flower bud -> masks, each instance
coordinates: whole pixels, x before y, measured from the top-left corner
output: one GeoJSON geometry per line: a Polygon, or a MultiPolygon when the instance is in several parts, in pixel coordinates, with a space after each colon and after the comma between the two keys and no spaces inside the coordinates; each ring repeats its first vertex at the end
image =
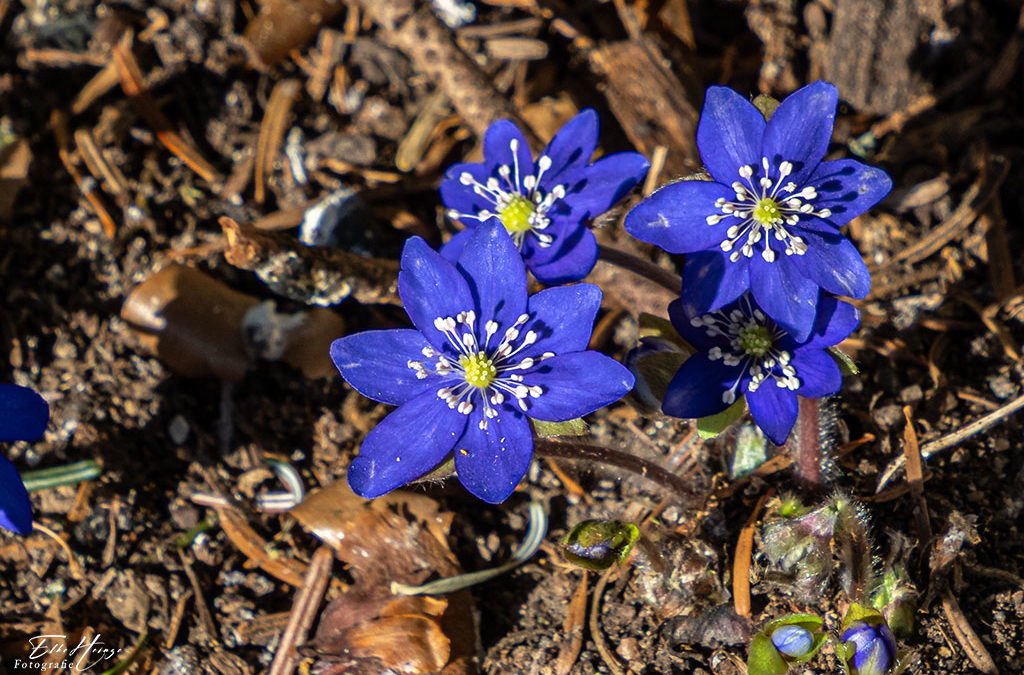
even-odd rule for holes
{"type": "Polygon", "coordinates": [[[776,649],[785,656],[797,658],[807,653],[812,647],[814,643],[814,637],[810,631],[800,626],[794,625],[784,625],[773,631],[770,638],[776,649]]]}
{"type": "Polygon", "coordinates": [[[897,655],[895,639],[891,630],[880,616],[873,620],[868,618],[852,621],[840,636],[846,650],[846,665],[851,675],[884,675],[890,672],[896,663],[897,655]]]}
{"type": "Polygon", "coordinates": [[[823,621],[820,617],[806,614],[791,614],[769,622],[761,633],[755,635],[751,642],[750,652],[747,663],[749,675],[782,675],[788,672],[791,664],[801,664],[813,658],[824,642],[826,634],[822,629],[823,621]]]}
{"type": "Polygon", "coordinates": [[[639,529],[633,523],[611,520],[607,521],[587,520],[579,523],[568,533],[563,541],[562,555],[569,561],[590,570],[601,571],[609,568],[614,564],[624,562],[639,538],[639,529]]]}

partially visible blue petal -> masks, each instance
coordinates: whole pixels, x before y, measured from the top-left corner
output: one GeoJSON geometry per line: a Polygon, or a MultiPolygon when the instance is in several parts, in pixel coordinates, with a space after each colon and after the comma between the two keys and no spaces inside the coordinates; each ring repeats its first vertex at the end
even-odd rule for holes
{"type": "Polygon", "coordinates": [[[692,318],[722,307],[736,299],[750,288],[749,263],[744,257],[735,262],[730,261],[727,253],[711,250],[687,255],[682,276],[682,302],[685,313],[692,318]]]}
{"type": "Polygon", "coordinates": [[[709,225],[706,218],[722,212],[714,204],[719,197],[730,201],[736,197],[734,191],[723,184],[707,181],[691,180],[672,183],[660,189],[638,204],[627,214],[624,225],[626,230],[634,237],[657,246],[671,253],[686,253],[700,251],[714,247],[726,239],[726,233],[734,219],[726,218],[714,225],[709,225]]]}
{"type": "Polygon", "coordinates": [[[47,402],[37,393],[30,388],[11,384],[0,384],[0,441],[7,442],[22,440],[33,441],[42,437],[46,429],[49,418],[49,408],[47,402]]]}
{"type": "MultiPolygon", "coordinates": [[[[535,233],[531,232],[525,236],[521,250],[522,256],[527,265],[532,271],[535,266],[550,262],[562,254],[562,246],[571,241],[579,241],[584,227],[578,218],[573,216],[567,207],[560,212],[549,211],[547,215],[549,223],[542,233],[552,238],[551,245],[542,247],[535,233]]],[[[562,205],[560,200],[555,206],[562,205]]]]}
{"type": "MultiPolygon", "coordinates": [[[[825,351],[818,349],[799,349],[794,352],[791,363],[801,384],[796,393],[806,398],[819,398],[837,393],[842,385],[842,374],[834,359],[825,351]]],[[[772,381],[767,381],[763,386],[770,386],[772,381]]]]}
{"type": "Polygon", "coordinates": [[[830,296],[822,295],[819,299],[814,327],[805,347],[823,348],[837,345],[854,331],[860,323],[860,317],[859,310],[849,303],[838,300],[830,296]]]}
{"type": "Polygon", "coordinates": [[[725,410],[732,404],[723,399],[723,394],[729,390],[735,390],[738,397],[742,392],[734,389],[742,373],[741,367],[724,365],[722,360],[711,361],[705,353],[696,353],[684,362],[668,385],[662,408],[665,414],[685,419],[696,419],[716,414],[725,410]]]}
{"type": "Polygon", "coordinates": [[[401,259],[401,270],[398,276],[398,291],[405,309],[413,324],[435,348],[449,350],[447,337],[433,325],[436,318],[454,317],[459,313],[473,308],[473,298],[466,280],[456,267],[444,259],[421,238],[415,236],[408,239],[404,246],[401,259]]]}
{"type": "Polygon", "coordinates": [[[774,444],[780,446],[784,445],[796,420],[798,412],[798,402],[797,395],[788,389],[777,386],[773,379],[769,378],[761,384],[755,392],[747,392],[746,399],[749,409],[756,424],[774,444]]]}
{"type": "Polygon", "coordinates": [[[32,532],[33,524],[31,503],[27,491],[17,470],[11,462],[4,457],[0,455],[0,527],[24,536],[32,532]]]}
{"type": "Polygon", "coordinates": [[[464,230],[453,235],[451,239],[441,247],[440,253],[443,258],[453,264],[457,263],[458,259],[461,255],[464,248],[476,225],[476,221],[471,221],[470,225],[464,230]]]}
{"type": "Polygon", "coordinates": [[[787,178],[802,186],[806,179],[818,165],[826,153],[833,129],[838,97],[838,92],[835,86],[826,82],[818,81],[802,87],[785,98],[771,116],[764,134],[763,153],[775,168],[783,159],[794,164],[793,173],[787,178]]]}
{"type": "Polygon", "coordinates": [[[559,246],[557,255],[551,257],[548,262],[540,263],[531,262],[530,268],[537,280],[547,285],[563,284],[580,280],[588,275],[596,263],[598,256],[598,248],[595,236],[589,228],[580,226],[572,236],[554,241],[553,246],[559,246]]]}
{"type": "Polygon", "coordinates": [[[789,331],[797,342],[804,342],[811,331],[815,317],[817,300],[819,295],[818,285],[813,281],[805,277],[791,261],[795,256],[778,255],[774,262],[766,262],[757,251],[750,260],[750,288],[755,300],[762,310],[777,323],[789,331]]]}
{"type": "Polygon", "coordinates": [[[417,379],[415,370],[408,366],[408,361],[423,361],[427,360],[421,351],[430,345],[419,331],[410,329],[392,329],[361,332],[335,340],[330,346],[330,356],[344,379],[355,389],[365,396],[377,401],[394,405],[402,404],[427,390],[437,390],[440,377],[433,374],[424,379],[417,379]]]}
{"type": "MultiPolygon", "coordinates": [[[[475,192],[473,186],[463,184],[460,177],[467,172],[477,183],[485,184],[489,175],[485,165],[478,163],[462,163],[451,166],[446,172],[445,176],[440,185],[441,200],[449,212],[453,211],[459,214],[474,216],[484,210],[494,213],[495,205],[493,201],[475,192]]],[[[468,227],[475,226],[479,221],[475,218],[463,218],[461,222],[468,227]]]]}
{"type": "Polygon", "coordinates": [[[857,298],[864,298],[870,290],[871,276],[858,250],[847,238],[837,231],[830,228],[815,226],[816,231],[807,227],[800,228],[799,235],[807,245],[807,251],[802,255],[792,255],[787,258],[801,273],[829,293],[857,298]]]}
{"type": "Polygon", "coordinates": [[[698,148],[705,167],[715,180],[728,185],[740,178],[738,171],[741,166],[748,165],[760,166],[762,154],[762,140],[766,124],[763,116],[748,100],[732,89],[724,86],[711,86],[707,91],[696,134],[698,148]]]}
{"type": "Polygon", "coordinates": [[[650,166],[649,162],[643,155],[633,152],[621,152],[601,158],[575,175],[578,179],[565,186],[569,193],[565,200],[570,205],[573,214],[583,221],[595,218],[606,212],[615,204],[626,196],[645,176],[650,166]]]}
{"type": "Polygon", "coordinates": [[[886,172],[878,168],[850,159],[841,159],[833,161],[821,162],[805,184],[814,186],[819,196],[810,202],[816,210],[829,209],[832,214],[825,220],[835,227],[839,227],[866,212],[891,192],[893,181],[886,172]]]}
{"type": "Polygon", "coordinates": [[[503,409],[497,417],[488,420],[487,429],[481,429],[476,421],[472,420],[467,425],[462,436],[455,445],[455,465],[458,478],[468,491],[485,502],[494,504],[502,502],[513,492],[526,473],[533,455],[532,428],[524,416],[503,409]]]}
{"type": "Polygon", "coordinates": [[[358,455],[349,467],[347,475],[349,483],[355,493],[367,499],[382,495],[423,476],[439,464],[450,452],[466,426],[467,416],[452,410],[431,390],[409,401],[388,415],[365,437],[358,455]]]}
{"type": "Polygon", "coordinates": [[[538,398],[528,398],[526,414],[530,417],[545,421],[567,421],[590,413],[600,408],[615,402],[631,390],[634,384],[634,377],[627,368],[613,359],[594,351],[584,351],[559,355],[545,360],[523,375],[525,386],[541,386],[542,392],[538,398]]]}
{"type": "Polygon", "coordinates": [[[560,353],[568,353],[586,350],[590,339],[595,318],[600,307],[602,295],[601,290],[593,284],[582,283],[568,286],[560,286],[542,290],[529,298],[527,312],[532,317],[523,330],[534,330],[538,335],[537,342],[519,352],[523,356],[538,356],[548,350],[560,353]]]}
{"type": "Polygon", "coordinates": [[[572,174],[585,166],[597,148],[599,122],[597,113],[591,107],[583,110],[561,127],[549,144],[541,154],[550,158],[551,166],[541,178],[540,185],[547,193],[552,185],[559,184],[563,174],[572,174]]]}
{"type": "MultiPolygon", "coordinates": [[[[528,175],[534,174],[534,166],[530,147],[521,130],[511,121],[504,119],[492,123],[485,132],[484,145],[484,159],[490,175],[496,175],[496,167],[504,165],[509,166],[511,171],[509,179],[513,185],[522,186],[522,180],[528,175]],[[514,154],[512,150],[513,144],[517,148],[514,154]],[[518,168],[518,183],[516,176],[518,168]]],[[[499,178],[504,189],[509,189],[503,179],[499,178]]],[[[526,190],[515,190],[524,194],[526,190]]]]}
{"type": "Polygon", "coordinates": [[[525,312],[527,304],[527,274],[522,258],[506,229],[498,223],[487,223],[474,229],[458,260],[458,268],[465,274],[477,308],[477,335],[483,337],[485,321],[494,320],[499,324],[499,335],[512,326],[519,316],[525,312]]]}

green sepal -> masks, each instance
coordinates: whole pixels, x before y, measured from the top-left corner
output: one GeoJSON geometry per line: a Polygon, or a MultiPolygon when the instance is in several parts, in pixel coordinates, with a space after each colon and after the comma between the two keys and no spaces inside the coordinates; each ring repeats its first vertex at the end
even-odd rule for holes
{"type": "Polygon", "coordinates": [[[840,631],[840,633],[845,632],[854,621],[864,621],[873,625],[877,625],[885,623],[884,618],[880,612],[873,608],[864,606],[857,603],[852,603],[848,609],[843,619],[840,631]]]}
{"type": "Polygon", "coordinates": [[[860,371],[856,364],[850,356],[833,346],[828,348],[827,351],[840,368],[842,375],[847,376],[858,375],[860,371]]]}
{"type": "Polygon", "coordinates": [[[755,424],[745,423],[740,426],[736,439],[732,461],[730,465],[730,477],[734,480],[750,475],[767,460],[767,446],[768,442],[762,431],[755,424]]]}
{"type": "Polygon", "coordinates": [[[454,455],[450,453],[445,459],[426,474],[411,482],[415,483],[439,481],[456,475],[454,455]]]}
{"type": "Polygon", "coordinates": [[[780,104],[780,101],[766,94],[760,94],[753,99],[752,103],[757,110],[763,115],[766,121],[770,120],[771,117],[780,104]]]}
{"type": "Polygon", "coordinates": [[[586,520],[577,524],[563,539],[561,552],[567,561],[593,571],[604,571],[613,565],[624,563],[640,537],[639,528],[633,523],[614,520],[601,521],[597,520],[586,520]]]}
{"type": "Polygon", "coordinates": [[[747,406],[745,398],[740,398],[727,409],[717,414],[697,419],[696,421],[699,437],[704,440],[716,437],[724,431],[727,427],[738,419],[747,412],[747,406]]]}
{"type": "Polygon", "coordinates": [[[530,418],[531,423],[534,431],[537,436],[543,438],[547,438],[559,436],[580,436],[585,435],[588,431],[588,424],[581,418],[577,418],[561,422],[549,422],[530,418]]]}
{"type": "Polygon", "coordinates": [[[767,635],[759,632],[752,640],[747,665],[749,675],[784,675],[788,670],[788,664],[767,635]]]}

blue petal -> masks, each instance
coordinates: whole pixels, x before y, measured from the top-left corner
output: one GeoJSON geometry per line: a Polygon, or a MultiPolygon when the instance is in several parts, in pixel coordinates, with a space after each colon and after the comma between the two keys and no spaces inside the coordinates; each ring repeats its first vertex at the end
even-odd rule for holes
{"type": "MultiPolygon", "coordinates": [[[[495,205],[493,201],[475,192],[472,185],[463,185],[460,178],[463,173],[469,173],[478,183],[485,184],[489,175],[484,164],[477,163],[464,163],[454,165],[448,169],[440,185],[441,199],[447,210],[454,211],[464,215],[476,215],[484,210],[494,213],[495,205]]],[[[476,225],[479,221],[474,218],[461,218],[462,223],[468,227],[476,225]]]]}
{"type": "Polygon", "coordinates": [[[818,165],[825,154],[832,134],[838,97],[836,86],[820,81],[809,84],[794,92],[783,100],[769,120],[764,135],[763,153],[776,168],[782,160],[790,161],[794,166],[793,173],[787,178],[802,186],[805,180],[818,165]]]}
{"type": "Polygon", "coordinates": [[[552,241],[550,246],[541,246],[538,238],[532,231],[524,237],[521,253],[524,261],[531,270],[536,266],[546,264],[562,254],[562,247],[568,242],[579,241],[582,233],[585,228],[580,219],[572,214],[566,207],[563,212],[548,211],[549,224],[542,232],[551,237],[552,241]]]}
{"type": "Polygon", "coordinates": [[[862,298],[869,292],[871,280],[870,274],[858,250],[847,238],[837,231],[830,228],[815,226],[813,230],[807,227],[800,228],[798,233],[807,245],[807,251],[802,255],[792,255],[787,258],[801,273],[826,291],[838,295],[862,298]]]}
{"type": "Polygon", "coordinates": [[[697,131],[697,145],[705,167],[714,179],[727,185],[740,178],[738,171],[741,166],[748,165],[760,166],[762,154],[762,141],[766,124],[763,116],[747,99],[731,88],[720,86],[708,87],[697,131]]]}
{"type": "Polygon", "coordinates": [[[750,288],[749,263],[745,257],[733,263],[728,258],[728,254],[717,251],[707,251],[687,255],[682,276],[682,302],[685,313],[692,318],[722,307],[736,299],[750,288]]]}
{"type": "Polygon", "coordinates": [[[447,243],[443,244],[440,250],[440,255],[446,260],[454,264],[457,262],[476,225],[476,221],[472,221],[468,224],[466,229],[454,235],[447,243]]]}
{"type": "Polygon", "coordinates": [[[735,199],[735,193],[725,185],[713,182],[693,180],[672,183],[660,189],[634,207],[626,216],[625,229],[636,238],[655,245],[671,253],[686,253],[706,250],[718,246],[726,237],[726,233],[733,219],[727,218],[713,225],[707,224],[708,215],[721,214],[721,210],[715,207],[715,201],[720,198],[735,199]]]}
{"type": "Polygon", "coordinates": [[[444,259],[421,238],[416,236],[408,239],[404,246],[401,259],[401,269],[398,279],[398,291],[405,309],[413,324],[435,348],[449,350],[448,339],[433,325],[436,318],[454,317],[459,313],[474,308],[473,299],[468,285],[462,274],[450,263],[444,259]]]}
{"type": "Polygon", "coordinates": [[[684,362],[668,385],[662,409],[665,414],[685,419],[694,419],[716,414],[723,411],[731,405],[722,398],[724,393],[732,388],[743,373],[740,367],[723,365],[722,359],[711,361],[705,353],[696,353],[684,362]]]}
{"type": "Polygon", "coordinates": [[[574,214],[584,221],[598,217],[626,196],[645,176],[651,164],[644,156],[634,152],[623,152],[607,156],[597,161],[576,175],[580,178],[567,186],[568,193],[565,200],[570,206],[574,214]]]}
{"type": "Polygon", "coordinates": [[[19,534],[26,535],[32,532],[33,526],[32,510],[29,496],[18,472],[12,463],[4,457],[0,456],[0,527],[19,534]]]}
{"type": "Polygon", "coordinates": [[[810,202],[817,210],[828,208],[832,214],[826,220],[836,228],[844,225],[856,217],[866,212],[880,201],[891,191],[893,184],[887,173],[876,167],[866,165],[850,158],[821,163],[809,178],[806,184],[814,186],[819,196],[810,202]]]}
{"type": "Polygon", "coordinates": [[[597,113],[591,107],[581,111],[564,125],[556,134],[542,154],[550,158],[552,163],[542,178],[541,185],[547,193],[549,186],[559,183],[559,177],[563,174],[573,173],[587,165],[597,146],[599,121],[597,113]]]}
{"type": "Polygon", "coordinates": [[[478,336],[484,336],[484,325],[489,319],[499,323],[499,334],[503,334],[525,312],[527,304],[527,273],[521,256],[504,226],[495,223],[481,225],[474,229],[458,260],[458,268],[465,274],[478,311],[477,322],[478,336]]]}
{"type": "Polygon", "coordinates": [[[417,379],[416,372],[407,365],[408,360],[426,361],[422,351],[429,344],[419,331],[408,329],[393,329],[362,332],[335,340],[330,347],[331,358],[346,382],[362,394],[376,401],[396,405],[400,405],[429,389],[439,388],[439,376],[431,375],[424,379],[417,379]]]}
{"type": "MultiPolygon", "coordinates": [[[[562,239],[557,255],[553,257],[547,262],[530,265],[530,269],[539,281],[547,285],[563,284],[580,280],[588,275],[596,263],[598,256],[598,248],[595,236],[588,228],[580,226],[573,236],[562,239]]],[[[553,246],[559,246],[559,241],[555,240],[553,246]]]]}
{"type": "Polygon", "coordinates": [[[543,392],[538,398],[528,398],[526,415],[544,421],[567,421],[590,413],[618,400],[633,388],[634,377],[627,368],[613,359],[594,351],[583,352],[565,353],[545,360],[523,375],[525,386],[541,386],[543,392]]]}
{"type": "Polygon", "coordinates": [[[755,300],[762,310],[777,323],[791,333],[796,342],[804,342],[810,333],[814,322],[819,291],[817,284],[804,276],[799,269],[791,261],[795,256],[785,256],[781,254],[771,263],[764,261],[759,252],[755,252],[750,261],[750,287],[755,300]]]}
{"type": "Polygon", "coordinates": [[[859,310],[848,302],[840,301],[830,296],[822,295],[819,299],[817,307],[817,314],[814,327],[805,346],[823,348],[836,345],[845,339],[858,327],[860,320],[859,310]]]}
{"type": "Polygon", "coordinates": [[[678,299],[670,303],[668,309],[669,318],[673,326],[682,338],[697,351],[705,352],[716,346],[723,346],[722,338],[709,336],[704,327],[694,327],[691,323],[692,317],[685,312],[682,301],[678,299]]]}
{"type": "Polygon", "coordinates": [[[745,397],[752,416],[757,425],[774,444],[780,446],[784,445],[797,418],[798,408],[798,400],[796,394],[785,388],[777,386],[773,378],[767,378],[755,392],[748,392],[745,397]]]}
{"type": "MultiPolygon", "coordinates": [[[[511,171],[509,179],[516,187],[521,187],[523,178],[534,173],[534,166],[529,145],[521,131],[514,123],[508,120],[500,120],[491,124],[486,131],[484,141],[484,153],[485,163],[489,170],[489,175],[496,175],[497,166],[508,165],[511,171]],[[511,148],[513,141],[517,148],[514,156],[511,148]],[[515,174],[518,160],[518,182],[515,174]]],[[[503,180],[499,178],[504,189],[508,189],[503,180]]],[[[525,194],[526,189],[518,189],[515,191],[525,194]]]]}
{"type": "Polygon", "coordinates": [[[455,446],[455,467],[460,482],[475,496],[488,503],[500,503],[510,495],[526,473],[533,455],[532,429],[524,416],[503,409],[498,417],[488,420],[487,428],[482,430],[474,420],[470,422],[455,446]]]}
{"type": "Polygon", "coordinates": [[[49,408],[47,402],[37,393],[30,388],[11,384],[0,384],[0,441],[7,442],[22,440],[33,441],[42,437],[46,429],[49,418],[49,408]]]}
{"type": "Polygon", "coordinates": [[[440,463],[451,450],[466,426],[467,416],[450,409],[433,391],[428,391],[407,402],[384,418],[364,439],[359,453],[348,469],[348,481],[355,493],[366,498],[373,498],[389,492],[426,474],[440,463]]]}
{"type": "Polygon", "coordinates": [[[529,298],[527,313],[532,317],[526,328],[538,334],[537,342],[519,352],[523,356],[538,356],[548,350],[563,354],[587,350],[594,322],[601,303],[602,294],[600,288],[591,284],[583,283],[569,286],[562,286],[545,289],[529,298]]]}
{"type": "MultiPolygon", "coordinates": [[[[792,365],[801,384],[796,393],[806,398],[819,398],[837,393],[842,385],[842,377],[841,372],[834,359],[823,350],[811,348],[797,349],[792,355],[792,365]]],[[[768,386],[771,382],[767,381],[763,386],[768,386]]]]}

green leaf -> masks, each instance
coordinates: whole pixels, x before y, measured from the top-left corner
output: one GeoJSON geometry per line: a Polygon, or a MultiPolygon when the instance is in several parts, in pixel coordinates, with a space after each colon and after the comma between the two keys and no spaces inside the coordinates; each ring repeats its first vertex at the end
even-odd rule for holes
{"type": "Polygon", "coordinates": [[[763,633],[759,633],[752,639],[749,657],[747,663],[749,675],[784,675],[788,669],[788,664],[776,648],[769,637],[763,633]]]}
{"type": "Polygon", "coordinates": [[[558,436],[581,436],[586,434],[588,430],[588,424],[581,418],[577,418],[562,422],[549,422],[534,419],[530,418],[534,431],[538,437],[547,438],[558,436]]]}
{"type": "Polygon", "coordinates": [[[727,409],[717,414],[697,419],[697,430],[700,438],[705,440],[716,437],[724,431],[727,427],[738,419],[747,412],[747,407],[745,398],[740,398],[727,409]]]}
{"type": "Polygon", "coordinates": [[[638,338],[644,338],[651,337],[660,338],[677,346],[684,352],[684,356],[692,355],[695,351],[678,333],[669,320],[643,311],[638,318],[638,338]]]}
{"type": "Polygon", "coordinates": [[[829,347],[827,350],[829,354],[836,362],[844,376],[858,375],[860,371],[856,364],[851,357],[835,347],[829,347]]]}

